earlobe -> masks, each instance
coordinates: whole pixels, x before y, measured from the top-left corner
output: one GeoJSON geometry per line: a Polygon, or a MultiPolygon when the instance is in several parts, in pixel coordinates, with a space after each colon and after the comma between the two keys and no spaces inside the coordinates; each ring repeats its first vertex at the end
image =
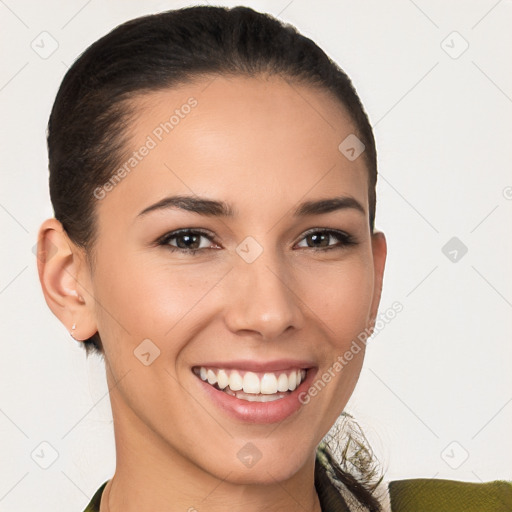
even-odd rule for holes
{"type": "Polygon", "coordinates": [[[63,324],[75,340],[84,340],[90,338],[96,331],[93,307],[93,299],[87,301],[84,299],[85,289],[84,285],[89,283],[87,266],[82,264],[80,251],[70,240],[60,222],[53,218],[47,220],[42,224],[38,234],[37,261],[39,279],[46,302],[51,310],[63,324]]]}

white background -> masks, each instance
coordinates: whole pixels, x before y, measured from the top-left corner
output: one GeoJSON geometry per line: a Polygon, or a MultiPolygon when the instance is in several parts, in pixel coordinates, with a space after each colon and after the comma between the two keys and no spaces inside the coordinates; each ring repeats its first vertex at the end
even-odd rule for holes
{"type": "MultiPolygon", "coordinates": [[[[453,1],[401,0],[344,1],[267,0],[243,4],[279,16],[316,41],[351,76],[374,125],[379,157],[377,226],[388,235],[389,253],[381,311],[398,300],[404,308],[368,345],[367,358],[358,386],[347,408],[362,424],[389,480],[413,477],[433,477],[472,481],[512,479],[512,398],[511,287],[512,133],[512,4],[506,0],[453,1]],[[455,236],[469,249],[457,262],[450,261],[441,248],[455,236]]],[[[114,474],[115,457],[110,408],[101,359],[86,360],[85,354],[48,309],[40,291],[33,251],[39,226],[52,212],[49,199],[45,128],[57,89],[67,68],[87,46],[120,23],[139,15],[185,6],[192,2],[160,1],[1,1],[0,6],[0,79],[1,159],[0,225],[2,236],[2,256],[0,268],[1,353],[0,364],[0,511],[82,511],[99,485],[114,474]],[[44,60],[31,48],[46,30],[59,44],[55,52],[44,60]],[[51,463],[53,449],[59,456],[47,470],[39,465],[51,463]]],[[[231,7],[238,2],[218,2],[231,7]]]]}

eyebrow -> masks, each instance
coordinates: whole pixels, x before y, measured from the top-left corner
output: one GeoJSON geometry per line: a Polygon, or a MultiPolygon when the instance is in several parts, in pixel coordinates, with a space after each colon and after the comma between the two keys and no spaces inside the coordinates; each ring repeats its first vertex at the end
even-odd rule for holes
{"type": "MultiPolygon", "coordinates": [[[[196,196],[179,195],[167,197],[149,206],[140,212],[137,217],[141,217],[153,211],[177,208],[204,216],[229,217],[235,217],[235,210],[228,204],[222,201],[213,200],[196,196]]],[[[293,217],[302,217],[310,215],[319,215],[346,209],[353,209],[365,215],[366,211],[359,201],[352,197],[346,196],[341,196],[325,199],[308,201],[300,204],[293,212],[293,217]]]]}

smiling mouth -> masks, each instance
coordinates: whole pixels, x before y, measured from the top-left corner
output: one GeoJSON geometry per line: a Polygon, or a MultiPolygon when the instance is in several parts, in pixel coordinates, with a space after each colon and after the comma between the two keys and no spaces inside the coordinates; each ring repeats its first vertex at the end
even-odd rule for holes
{"type": "Polygon", "coordinates": [[[300,368],[291,368],[286,370],[273,372],[255,372],[232,369],[228,369],[204,367],[193,367],[192,371],[199,378],[216,389],[239,399],[254,402],[267,402],[279,400],[288,396],[306,379],[308,369],[300,368]]]}

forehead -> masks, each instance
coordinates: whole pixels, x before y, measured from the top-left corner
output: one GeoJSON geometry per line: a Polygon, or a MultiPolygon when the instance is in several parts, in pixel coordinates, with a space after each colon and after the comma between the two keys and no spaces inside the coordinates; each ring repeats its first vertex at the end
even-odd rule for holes
{"type": "Polygon", "coordinates": [[[340,194],[356,196],[367,208],[367,172],[363,157],[350,161],[339,150],[340,143],[357,130],[343,105],[327,91],[318,87],[307,86],[276,76],[266,77],[214,76],[201,79],[184,85],[142,95],[131,101],[135,112],[126,129],[126,153],[118,168],[124,168],[123,177],[101,205],[124,210],[135,209],[142,210],[148,203],[172,193],[193,194],[242,203],[247,210],[256,209],[265,201],[285,205],[294,203],[303,196],[319,197],[340,194]]]}

